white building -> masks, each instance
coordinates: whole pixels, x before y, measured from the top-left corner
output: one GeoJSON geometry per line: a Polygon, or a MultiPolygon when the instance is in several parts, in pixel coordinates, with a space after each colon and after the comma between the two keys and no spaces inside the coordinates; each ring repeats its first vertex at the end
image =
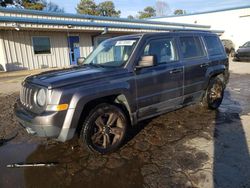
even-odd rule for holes
{"type": "Polygon", "coordinates": [[[180,29],[198,29],[207,30],[211,27],[206,25],[162,22],[143,20],[132,20],[121,18],[100,17],[96,16],[68,14],[56,13],[18,9],[12,9],[0,8],[0,70],[9,71],[27,69],[36,69],[52,67],[66,67],[76,63],[79,57],[85,57],[92,51],[93,47],[105,39],[115,36],[134,33],[145,32],[159,32],[180,29]]]}
{"type": "Polygon", "coordinates": [[[152,19],[152,20],[157,21],[162,21],[180,23],[197,24],[210,25],[211,29],[215,29],[224,30],[224,32],[221,36],[221,39],[228,39],[232,40],[235,45],[236,49],[240,46],[244,44],[245,42],[250,41],[250,4],[249,6],[239,7],[227,9],[224,9],[213,11],[202,12],[182,15],[178,15],[165,17],[160,17],[152,19]]]}

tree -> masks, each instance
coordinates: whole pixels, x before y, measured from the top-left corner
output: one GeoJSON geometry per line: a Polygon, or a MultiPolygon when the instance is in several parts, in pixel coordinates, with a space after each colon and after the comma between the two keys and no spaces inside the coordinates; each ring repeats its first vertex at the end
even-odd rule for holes
{"type": "Polygon", "coordinates": [[[79,14],[84,14],[93,15],[102,16],[115,17],[119,17],[121,13],[121,11],[115,9],[115,6],[113,2],[111,1],[105,1],[97,5],[96,4],[94,1],[95,0],[81,0],[79,4],[78,4],[76,9],[79,14]]]}
{"type": "Polygon", "coordinates": [[[60,6],[56,4],[51,2],[47,2],[46,0],[43,0],[43,3],[45,6],[43,10],[50,12],[59,12],[63,13],[64,11],[64,9],[60,7],[58,7],[60,6]]]}
{"type": "Polygon", "coordinates": [[[175,15],[179,15],[186,14],[186,11],[182,9],[176,9],[174,12],[175,15]]]}
{"type": "Polygon", "coordinates": [[[26,9],[39,10],[43,10],[45,6],[41,1],[37,0],[22,0],[22,6],[26,9]]]}
{"type": "Polygon", "coordinates": [[[119,10],[115,10],[115,6],[113,2],[111,1],[105,1],[101,3],[97,6],[98,11],[101,16],[116,17],[120,17],[121,11],[119,10]]]}
{"type": "Polygon", "coordinates": [[[168,11],[170,10],[168,5],[165,1],[159,0],[157,0],[156,3],[155,8],[156,6],[155,10],[156,8],[156,16],[166,16],[168,11]]]}
{"type": "Polygon", "coordinates": [[[139,15],[138,16],[139,20],[140,19],[148,18],[156,16],[156,11],[153,7],[149,6],[147,7],[142,11],[138,12],[139,15]]]}
{"type": "Polygon", "coordinates": [[[10,4],[13,4],[14,3],[13,0],[0,0],[0,6],[5,7],[6,7],[10,4]]]}
{"type": "Polygon", "coordinates": [[[95,15],[99,15],[99,12],[97,10],[97,6],[93,0],[81,0],[79,4],[78,4],[76,9],[77,13],[82,14],[95,15]]]}
{"type": "Polygon", "coordinates": [[[131,19],[135,19],[134,16],[130,15],[126,18],[131,19]]]}
{"type": "Polygon", "coordinates": [[[47,0],[0,0],[0,6],[5,7],[21,8],[37,10],[45,10],[51,12],[64,12],[64,9],[59,7],[57,4],[51,2],[47,2],[47,0]]]}

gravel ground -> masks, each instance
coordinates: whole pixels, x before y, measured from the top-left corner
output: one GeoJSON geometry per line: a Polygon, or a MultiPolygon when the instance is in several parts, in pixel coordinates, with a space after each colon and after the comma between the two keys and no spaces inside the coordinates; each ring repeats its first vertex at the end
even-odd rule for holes
{"type": "MultiPolygon", "coordinates": [[[[142,122],[131,130],[127,143],[118,151],[107,156],[91,154],[78,146],[76,138],[66,143],[60,143],[28,135],[17,123],[13,116],[12,107],[19,93],[0,91],[0,139],[16,137],[0,147],[0,187],[80,187],[93,188],[97,187],[112,188],[138,188],[143,187],[147,188],[186,187],[250,187],[250,159],[249,155],[250,141],[250,64],[237,63],[234,64],[229,84],[226,90],[222,106],[218,111],[205,110],[199,105],[191,106],[142,122]],[[55,162],[59,164],[55,167],[45,168],[7,169],[5,165],[17,162],[55,162]],[[238,69],[237,65],[244,67],[244,71],[238,69]]],[[[21,76],[12,81],[17,84],[21,81],[21,76]]],[[[8,79],[0,83],[3,85],[8,83],[8,79]]]]}

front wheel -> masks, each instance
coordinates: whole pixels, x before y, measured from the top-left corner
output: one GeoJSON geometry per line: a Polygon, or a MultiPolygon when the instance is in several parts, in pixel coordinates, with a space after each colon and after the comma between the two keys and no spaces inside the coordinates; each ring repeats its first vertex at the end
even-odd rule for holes
{"type": "Polygon", "coordinates": [[[114,105],[104,103],[97,106],[90,113],[83,123],[82,130],[80,134],[80,144],[87,145],[90,150],[103,154],[109,153],[114,151],[118,149],[122,145],[127,132],[128,122],[126,116],[122,110],[118,107],[114,105]]]}
{"type": "Polygon", "coordinates": [[[204,96],[202,103],[204,106],[210,109],[217,109],[221,105],[224,95],[224,90],[225,86],[223,82],[220,78],[216,77],[210,80],[209,84],[204,96]]]}

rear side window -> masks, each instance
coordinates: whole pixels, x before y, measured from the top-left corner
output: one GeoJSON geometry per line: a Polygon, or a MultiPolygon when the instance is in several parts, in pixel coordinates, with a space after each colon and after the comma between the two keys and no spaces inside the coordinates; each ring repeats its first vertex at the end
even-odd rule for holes
{"type": "Polygon", "coordinates": [[[152,40],[148,43],[144,49],[143,56],[153,55],[155,57],[157,64],[162,64],[174,61],[178,60],[177,59],[177,57],[175,45],[174,38],[164,38],[166,39],[162,39],[152,40]]]}
{"type": "Polygon", "coordinates": [[[204,36],[204,40],[206,44],[209,56],[223,55],[221,54],[223,54],[223,50],[222,46],[218,37],[214,36],[204,36]]]}
{"type": "Polygon", "coordinates": [[[243,45],[245,47],[250,47],[250,42],[248,42],[243,45]]]}
{"type": "Polygon", "coordinates": [[[187,59],[192,58],[196,58],[205,56],[205,54],[203,46],[199,37],[192,36],[188,36],[186,37],[180,37],[181,52],[183,57],[183,58],[187,59]]]}

